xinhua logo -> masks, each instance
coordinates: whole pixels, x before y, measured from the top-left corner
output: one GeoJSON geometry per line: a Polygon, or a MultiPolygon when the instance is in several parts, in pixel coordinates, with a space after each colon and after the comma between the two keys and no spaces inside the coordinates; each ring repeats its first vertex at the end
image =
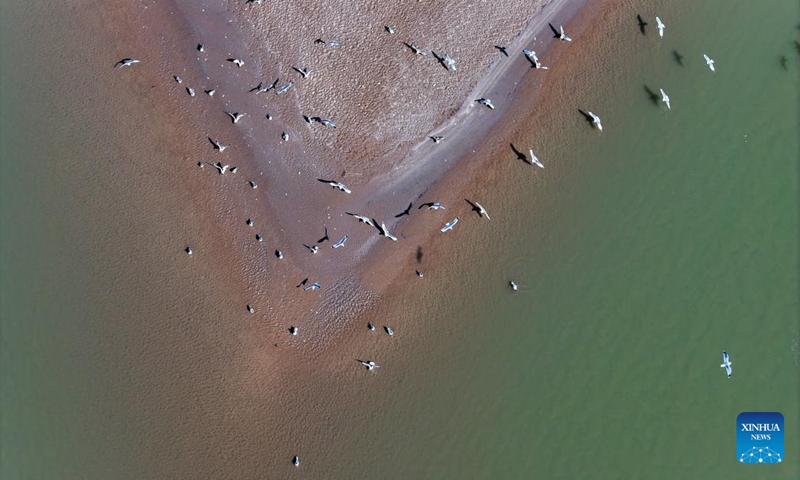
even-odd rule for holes
{"type": "Polygon", "coordinates": [[[739,463],[779,463],[783,462],[784,446],[784,418],[782,414],[777,412],[743,412],[737,416],[737,455],[739,463]]]}

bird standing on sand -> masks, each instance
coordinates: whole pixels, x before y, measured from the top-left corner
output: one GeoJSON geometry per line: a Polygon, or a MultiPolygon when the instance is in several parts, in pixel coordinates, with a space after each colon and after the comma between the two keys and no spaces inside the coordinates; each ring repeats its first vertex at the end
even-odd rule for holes
{"type": "Polygon", "coordinates": [[[185,249],[185,251],[188,255],[192,255],[193,253],[193,249],[189,246],[188,245],[185,249]]]}
{"type": "MultiPolygon", "coordinates": [[[[298,328],[294,326],[290,326],[288,330],[291,335],[297,335],[298,329],[298,328]]],[[[297,465],[299,464],[299,460],[296,456],[295,458],[295,465],[297,465]]]]}
{"type": "Polygon", "coordinates": [[[453,221],[448,222],[440,231],[440,233],[444,233],[447,231],[452,229],[458,222],[459,218],[455,217],[453,221]]]}
{"type": "Polygon", "coordinates": [[[311,246],[304,244],[302,245],[313,253],[311,254],[315,254],[318,252],[319,248],[317,245],[313,245],[311,246]]]}
{"type": "Polygon", "coordinates": [[[445,137],[439,136],[430,136],[431,140],[436,144],[437,144],[445,137]]]}
{"type": "Polygon", "coordinates": [[[657,15],[655,19],[657,23],[657,28],[659,32],[659,36],[663,38],[664,33],[665,25],[657,15]]]}
{"type": "Polygon", "coordinates": [[[669,110],[670,109],[671,109],[669,96],[668,96],[663,89],[660,89],[660,92],[662,96],[662,102],[664,102],[669,110]]]}
{"type": "Polygon", "coordinates": [[[712,72],[715,72],[714,60],[709,57],[708,55],[704,54],[703,55],[703,56],[708,66],[712,72]]]}
{"type": "Polygon", "coordinates": [[[233,123],[236,124],[240,119],[246,115],[246,113],[230,112],[224,112],[231,118],[233,123]]]}
{"type": "Polygon", "coordinates": [[[116,63],[114,66],[115,68],[119,66],[122,67],[132,66],[133,64],[140,63],[140,60],[136,59],[128,58],[124,58],[116,63]]]}
{"type": "Polygon", "coordinates": [[[600,118],[595,114],[589,110],[588,115],[591,117],[593,125],[600,131],[602,131],[603,130],[600,118]]]}
{"type": "Polygon", "coordinates": [[[388,326],[384,326],[384,329],[389,336],[393,336],[394,332],[392,328],[388,326]]]}
{"type": "Polygon", "coordinates": [[[488,220],[490,220],[490,218],[485,208],[480,204],[476,202],[473,202],[467,199],[465,199],[472,207],[473,210],[477,212],[479,216],[484,217],[488,220]]]}
{"type": "Polygon", "coordinates": [[[352,194],[351,190],[342,183],[337,181],[321,179],[318,179],[319,182],[328,184],[329,185],[342,191],[347,194],[352,194]]]}
{"type": "MultiPolygon", "coordinates": [[[[292,462],[294,466],[298,467],[300,463],[300,461],[299,456],[294,455],[292,462]]],[[[257,3],[260,3],[260,0],[257,0],[257,3]]],[[[292,328],[294,328],[293,326],[292,328]]]]}
{"type": "Polygon", "coordinates": [[[487,98],[483,97],[476,100],[477,103],[484,105],[490,109],[494,109],[495,108],[491,100],[487,98]]]}

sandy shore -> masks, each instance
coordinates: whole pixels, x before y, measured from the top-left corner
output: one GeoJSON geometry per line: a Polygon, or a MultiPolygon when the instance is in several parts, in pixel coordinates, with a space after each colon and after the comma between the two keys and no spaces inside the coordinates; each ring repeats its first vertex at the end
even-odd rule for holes
{"type": "Polygon", "coordinates": [[[463,161],[488,135],[503,129],[513,102],[531,103],[532,99],[514,95],[521,84],[541,81],[545,72],[532,70],[520,50],[535,49],[543,59],[554,62],[557,51],[544,55],[553,40],[547,22],[566,23],[584,3],[564,0],[526,3],[509,0],[477,5],[465,1],[447,5],[406,2],[400,5],[371,2],[346,8],[336,5],[295,5],[200,2],[172,2],[162,6],[133,5],[116,18],[138,17],[142,27],[116,56],[135,55],[143,61],[129,72],[134,83],[147,74],[159,80],[154,87],[167,95],[176,141],[199,153],[185,154],[180,166],[188,196],[195,205],[212,211],[224,243],[237,253],[224,280],[243,284],[241,303],[254,305],[271,337],[292,325],[302,328],[306,348],[318,352],[340,339],[347,325],[374,306],[392,288],[417,279],[411,266],[418,252],[450,217],[469,214],[468,206],[459,202],[464,183],[489,160],[470,161],[468,170],[463,161]],[[377,231],[344,214],[349,210],[384,222],[399,239],[398,243],[376,235],[377,231]],[[331,243],[348,234],[346,247],[335,251],[325,242],[315,256],[302,246],[315,244],[327,226],[331,243]],[[449,70],[431,56],[416,56],[403,42],[456,59],[456,71],[449,70]],[[424,201],[438,201],[451,206],[446,215],[429,215],[415,207],[424,201]],[[294,84],[285,94],[248,92],[260,83],[294,84]],[[208,164],[218,161],[240,167],[235,174],[218,175],[208,164]],[[353,192],[350,196],[316,181],[321,178],[343,181],[353,192]],[[323,284],[322,291],[304,292],[294,286],[302,279],[323,284]],[[302,115],[331,118],[339,128],[307,123],[302,115]],[[214,151],[207,136],[231,146],[223,152],[214,151]],[[494,111],[473,101],[482,96],[493,99],[494,111]],[[235,126],[225,111],[247,113],[235,126]],[[413,201],[412,216],[393,218],[413,201]],[[310,71],[306,79],[291,68],[296,66],[310,71]],[[507,47],[511,58],[504,57],[494,45],[507,47]],[[428,139],[431,134],[445,137],[438,145],[428,139]],[[237,68],[228,58],[241,58],[245,65],[237,68]],[[245,226],[246,217],[254,219],[254,227],[245,226]],[[340,46],[314,42],[337,40],[340,46]],[[275,249],[284,252],[283,260],[276,259],[275,249]],[[188,96],[186,86],[195,89],[195,97],[188,96]],[[184,83],[172,81],[172,75],[180,75],[184,83]],[[213,98],[202,92],[214,88],[213,98]]]}

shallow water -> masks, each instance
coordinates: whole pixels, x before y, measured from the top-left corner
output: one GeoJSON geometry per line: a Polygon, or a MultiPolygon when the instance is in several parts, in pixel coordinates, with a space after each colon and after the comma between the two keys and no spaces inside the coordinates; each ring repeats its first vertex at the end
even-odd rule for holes
{"type": "MultiPolygon", "coordinates": [[[[451,262],[426,269],[426,277],[380,306],[396,335],[377,334],[372,351],[346,352],[315,369],[279,367],[258,356],[260,339],[232,311],[244,303],[215,278],[214,264],[187,264],[173,252],[212,223],[180,205],[182,197],[164,178],[135,169],[138,149],[122,149],[124,132],[156,136],[123,115],[108,115],[117,126],[110,136],[70,90],[113,104],[115,94],[66,66],[70,48],[65,23],[48,16],[43,6],[4,7],[2,64],[20,67],[2,70],[2,315],[3,321],[2,478],[278,478],[297,473],[316,478],[718,478],[741,478],[754,472],[735,461],[734,422],[741,410],[781,411],[787,420],[786,461],[782,465],[757,467],[764,477],[797,477],[798,386],[797,157],[798,58],[790,42],[797,37],[798,9],[794,2],[679,2],[623,2],[576,33],[546,74],[575,80],[545,87],[547,101],[533,106],[535,131],[522,130],[509,141],[534,147],[546,170],[533,169],[515,161],[505,140],[490,140],[475,155],[499,154],[490,172],[477,179],[468,197],[481,202],[493,216],[488,222],[455,205],[441,219],[462,215],[459,226],[425,246],[426,259],[449,255],[451,262]],[[644,86],[669,92],[673,109],[668,112],[650,102],[644,86]],[[363,353],[382,365],[376,372],[341,369],[363,353]],[[606,131],[599,134],[582,121],[578,107],[600,113],[606,131]],[[729,381],[718,366],[722,349],[730,351],[736,372],[729,381]],[[652,34],[655,13],[668,25],[664,40],[652,34]],[[636,13],[651,21],[647,36],[637,33],[636,13]],[[718,61],[715,75],[701,62],[704,51],[718,61]],[[93,139],[84,150],[69,142],[70,137],[93,139]],[[294,453],[302,457],[300,473],[288,463],[294,453]],[[62,71],[61,88],[45,88],[62,71]],[[789,57],[788,73],[780,69],[779,55],[789,57]],[[676,64],[671,50],[684,54],[684,66],[676,64]],[[48,44],[51,57],[31,54],[48,44]],[[521,285],[519,293],[506,288],[511,278],[521,285]],[[110,171],[95,165],[118,160],[110,171]],[[251,375],[260,361],[266,373],[251,375]],[[173,192],[153,201],[152,192],[173,192]]],[[[176,153],[150,144],[146,150],[166,165],[176,153]]]]}

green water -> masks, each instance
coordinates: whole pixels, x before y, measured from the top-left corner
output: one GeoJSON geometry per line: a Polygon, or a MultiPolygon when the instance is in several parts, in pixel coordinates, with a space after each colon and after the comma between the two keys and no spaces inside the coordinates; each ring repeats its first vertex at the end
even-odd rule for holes
{"type": "MultiPolygon", "coordinates": [[[[2,478],[284,478],[294,473],[323,478],[798,478],[800,419],[800,328],[798,324],[798,56],[792,48],[800,18],[796,1],[679,2],[624,2],[576,84],[594,87],[565,89],[573,114],[519,141],[538,145],[545,172],[508,168],[505,188],[483,202],[493,214],[491,227],[465,220],[457,238],[468,243],[454,252],[446,290],[415,291],[424,332],[395,335],[399,353],[385,352],[378,375],[298,379],[296,398],[280,398],[308,431],[287,433],[288,426],[260,425],[239,436],[213,398],[224,382],[219,364],[234,333],[210,323],[205,340],[193,341],[193,327],[170,301],[181,293],[211,312],[200,287],[186,292],[163,280],[172,252],[152,242],[156,224],[178,239],[184,226],[179,219],[139,215],[135,186],[158,181],[150,178],[110,186],[92,165],[121,154],[97,137],[103,127],[86,112],[60,115],[58,107],[70,103],[45,88],[69,62],[49,62],[44,52],[69,59],[70,45],[57,43],[70,17],[48,18],[44,7],[4,7],[2,18],[2,296],[2,436],[0,464],[2,478]],[[780,411],[786,419],[786,461],[780,466],[741,466],[735,459],[735,419],[741,411],[780,411]],[[286,435],[285,466],[258,463],[258,436],[286,435]],[[579,117],[578,107],[600,113],[606,131],[598,135],[579,117]],[[643,87],[669,92],[673,109],[667,112],[651,103],[643,87]],[[89,161],[68,139],[83,132],[95,139],[89,161]],[[122,258],[102,237],[132,237],[122,258]],[[723,348],[731,353],[735,375],[728,380],[719,365],[723,348]],[[205,356],[214,359],[193,378],[184,364],[205,356]],[[667,23],[666,37],[659,41],[651,31],[656,13],[667,23]],[[647,38],[636,31],[637,12],[652,23],[647,38]],[[702,64],[702,52],[718,61],[715,75],[702,64]],[[294,452],[304,458],[300,473],[287,464],[294,452]],[[516,294],[504,286],[511,277],[522,286],[516,294]],[[224,475],[230,464],[248,475],[224,475]],[[789,57],[788,72],[780,69],[779,55],[789,57]],[[673,49],[685,56],[683,67],[674,62],[673,49]],[[222,440],[203,445],[204,436],[222,440]]],[[[91,89],[90,75],[71,72],[69,89],[113,104],[110,92],[91,89]]],[[[253,398],[240,411],[254,411],[261,399],[253,398]]]]}

